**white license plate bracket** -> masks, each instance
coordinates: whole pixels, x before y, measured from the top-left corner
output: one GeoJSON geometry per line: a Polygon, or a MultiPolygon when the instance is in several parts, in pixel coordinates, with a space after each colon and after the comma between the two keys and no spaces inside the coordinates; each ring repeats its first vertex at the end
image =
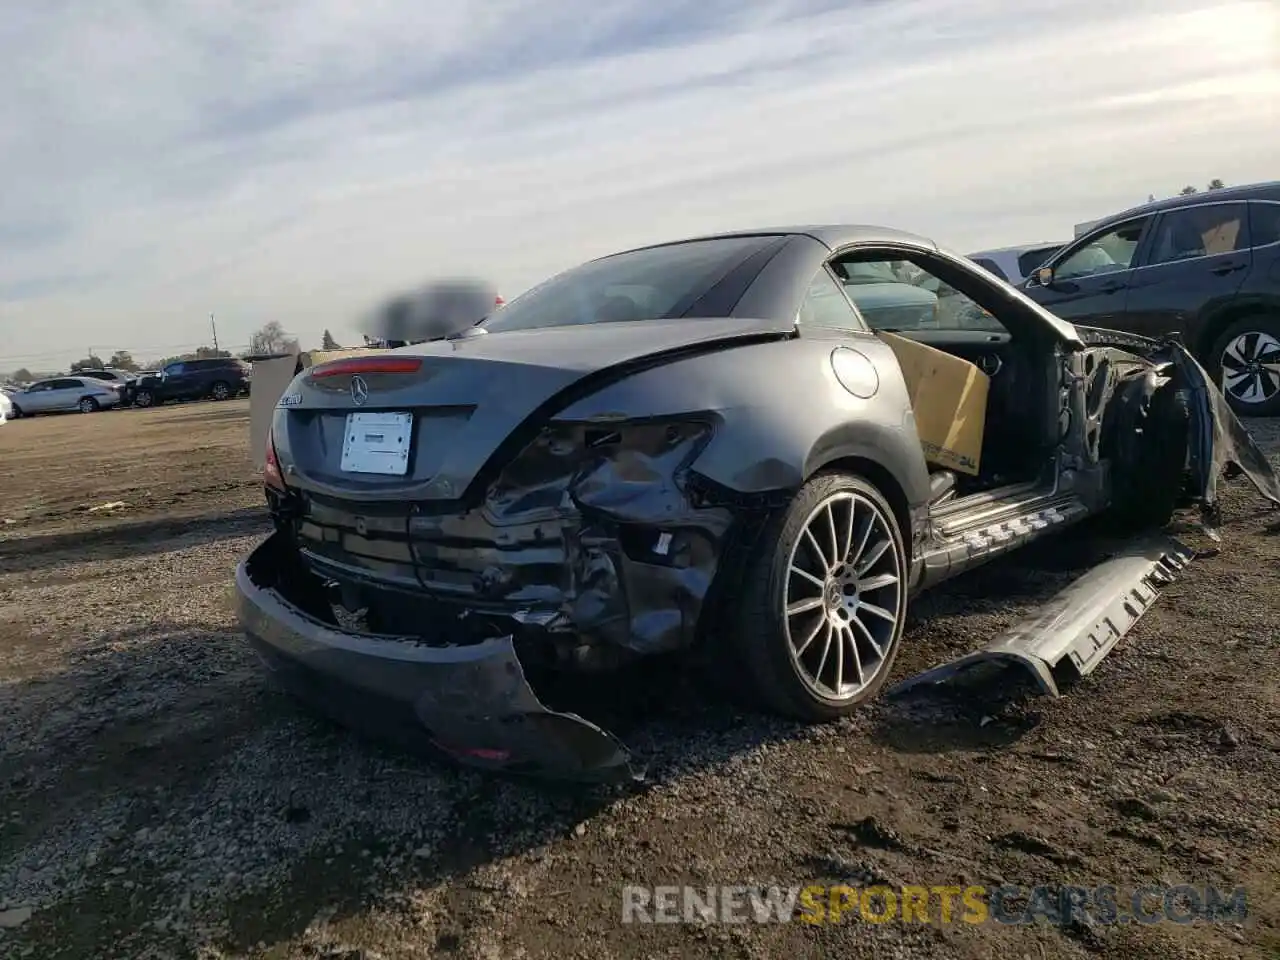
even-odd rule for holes
{"type": "Polygon", "coordinates": [[[386,475],[403,475],[407,473],[412,434],[413,414],[405,412],[364,412],[347,414],[343,438],[340,468],[343,472],[386,475]]]}

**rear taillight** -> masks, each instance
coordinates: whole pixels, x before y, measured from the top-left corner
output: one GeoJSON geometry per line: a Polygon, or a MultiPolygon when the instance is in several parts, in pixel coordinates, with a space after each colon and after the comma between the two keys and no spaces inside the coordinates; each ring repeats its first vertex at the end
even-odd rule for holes
{"type": "Polygon", "coordinates": [[[337,360],[315,366],[310,371],[310,378],[315,379],[346,375],[369,374],[406,374],[418,372],[422,364],[420,357],[378,356],[353,358],[337,360]]]}
{"type": "Polygon", "coordinates": [[[267,487],[282,493],[287,492],[287,487],[284,481],[278,458],[275,450],[273,433],[269,431],[267,440],[263,475],[264,483],[267,487]]]}

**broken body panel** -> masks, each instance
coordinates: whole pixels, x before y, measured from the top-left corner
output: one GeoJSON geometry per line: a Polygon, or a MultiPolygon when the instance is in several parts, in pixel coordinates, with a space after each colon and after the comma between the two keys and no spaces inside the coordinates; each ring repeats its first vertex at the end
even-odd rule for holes
{"type": "Polygon", "coordinates": [[[1080,679],[1092,672],[1156,601],[1160,593],[1193,559],[1193,551],[1169,537],[1139,539],[1079,578],[1026,619],[979,650],[906,679],[888,691],[891,696],[950,680],[981,664],[1009,663],[1026,667],[1044,693],[1057,697],[1062,684],[1080,679]]]}

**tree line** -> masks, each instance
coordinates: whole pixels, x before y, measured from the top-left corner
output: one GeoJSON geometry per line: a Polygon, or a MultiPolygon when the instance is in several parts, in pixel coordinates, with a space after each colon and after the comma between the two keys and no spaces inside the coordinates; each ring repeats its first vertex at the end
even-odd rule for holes
{"type": "MultiPolygon", "coordinates": [[[[1207,191],[1211,191],[1225,188],[1225,183],[1220,179],[1215,178],[1209,182],[1205,189],[1207,191]]],[[[1200,191],[1193,185],[1186,185],[1179,191],[1179,195],[1193,195],[1200,191]]]]}
{"type": "MultiPolygon", "coordinates": [[[[147,370],[157,370],[176,362],[234,356],[231,351],[210,346],[202,346],[193,351],[165,357],[154,362],[145,364],[138,362],[129,350],[117,350],[105,359],[95,354],[74,362],[69,366],[69,373],[73,374],[86,370],[114,369],[132,372],[147,370]]],[[[278,321],[269,321],[252,335],[247,348],[237,354],[242,357],[295,353],[301,352],[298,338],[291,337],[278,321]]],[[[12,372],[12,380],[23,383],[49,376],[56,376],[57,373],[34,373],[24,366],[12,372]]],[[[342,347],[326,328],[322,340],[322,350],[336,350],[342,347]]]]}

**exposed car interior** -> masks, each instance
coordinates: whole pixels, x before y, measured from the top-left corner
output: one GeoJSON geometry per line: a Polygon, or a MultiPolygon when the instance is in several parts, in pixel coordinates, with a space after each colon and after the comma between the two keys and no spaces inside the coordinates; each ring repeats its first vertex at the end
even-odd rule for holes
{"type": "MultiPolygon", "coordinates": [[[[894,261],[855,254],[832,263],[837,275],[866,274],[874,262],[881,276],[894,276],[936,294],[939,306],[932,323],[909,327],[880,324],[875,311],[861,311],[868,324],[877,331],[891,332],[968,361],[989,378],[979,475],[968,476],[930,465],[935,505],[997,488],[1036,480],[1044,470],[1048,452],[1044,443],[1044,408],[1031,401],[1039,396],[1046,405],[1052,402],[1049,380],[1053,370],[1044,343],[1025,337],[1015,337],[978,298],[985,291],[971,286],[972,297],[962,289],[964,275],[944,276],[941,264],[936,273],[928,264],[910,257],[894,261]]],[[[857,304],[856,289],[845,288],[857,304]]]]}

